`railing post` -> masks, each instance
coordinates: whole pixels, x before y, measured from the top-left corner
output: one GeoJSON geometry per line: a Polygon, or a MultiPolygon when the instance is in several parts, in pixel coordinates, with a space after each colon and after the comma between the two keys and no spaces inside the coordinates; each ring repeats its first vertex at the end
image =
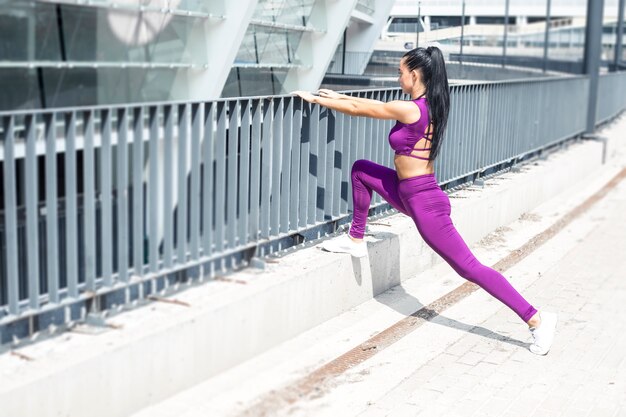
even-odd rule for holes
{"type": "Polygon", "coordinates": [[[589,134],[593,132],[595,128],[598,93],[599,75],[603,13],[604,0],[588,0],[587,5],[587,12],[584,59],[584,72],[589,76],[589,96],[586,128],[585,133],[589,134]]]}
{"type": "Polygon", "coordinates": [[[503,47],[502,66],[504,67],[506,64],[506,53],[508,38],[508,32],[509,10],[509,6],[510,0],[506,0],[505,5],[504,29],[503,40],[503,47]]]}
{"type": "Polygon", "coordinates": [[[551,1],[547,0],[546,17],[546,25],[544,37],[544,43],[543,66],[543,72],[547,71],[548,54],[549,42],[550,16],[551,12],[551,1]]]}
{"type": "Polygon", "coordinates": [[[465,1],[463,1],[462,3],[462,7],[461,28],[460,49],[460,63],[462,69],[463,61],[463,50],[464,36],[465,16],[465,1]]]}
{"type": "Polygon", "coordinates": [[[624,29],[624,8],[625,0],[619,0],[618,17],[618,21],[616,41],[614,63],[614,71],[619,71],[622,60],[622,44],[624,29]]]}

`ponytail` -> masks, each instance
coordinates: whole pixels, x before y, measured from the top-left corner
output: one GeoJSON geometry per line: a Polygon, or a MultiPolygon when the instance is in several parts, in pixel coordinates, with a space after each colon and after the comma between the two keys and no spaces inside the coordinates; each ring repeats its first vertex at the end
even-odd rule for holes
{"type": "Polygon", "coordinates": [[[409,70],[417,69],[421,71],[423,81],[425,85],[430,119],[434,127],[433,137],[429,157],[429,161],[434,161],[439,152],[441,144],[447,125],[450,104],[449,87],[443,54],[439,48],[433,46],[426,48],[416,48],[406,53],[403,57],[409,70]]]}

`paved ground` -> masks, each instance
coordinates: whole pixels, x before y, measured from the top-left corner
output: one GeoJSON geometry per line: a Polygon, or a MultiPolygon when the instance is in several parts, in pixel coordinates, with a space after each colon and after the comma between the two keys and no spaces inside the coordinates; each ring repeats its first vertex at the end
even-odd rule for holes
{"type": "MultiPolygon", "coordinates": [[[[545,204],[506,227],[500,228],[471,249],[484,264],[494,265],[572,213],[578,213],[544,243],[530,248],[526,257],[514,263],[503,273],[535,307],[559,312],[558,332],[552,351],[544,358],[529,353],[530,335],[525,325],[509,310],[480,289],[446,306],[434,318],[419,321],[400,337],[385,336],[389,328],[465,283],[445,263],[322,325],[200,385],[135,414],[135,417],[250,416],[368,416],[551,416],[626,416],[626,285],[626,178],[616,183],[608,193],[580,212],[574,211],[611,180],[624,167],[624,142],[609,148],[610,165],[604,172],[594,173],[594,180],[545,204]],[[372,352],[358,356],[359,350],[372,352]]],[[[624,117],[603,132],[613,139],[622,137],[626,122],[624,117]]]]}

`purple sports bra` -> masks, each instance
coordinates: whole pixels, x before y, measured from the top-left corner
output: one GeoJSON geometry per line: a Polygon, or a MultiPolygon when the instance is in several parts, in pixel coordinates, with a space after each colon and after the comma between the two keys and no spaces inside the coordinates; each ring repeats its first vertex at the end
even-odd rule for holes
{"type": "Polygon", "coordinates": [[[432,132],[425,131],[430,125],[430,119],[428,109],[428,105],[426,101],[426,97],[420,97],[412,101],[419,107],[421,113],[419,121],[409,124],[405,124],[398,121],[391,130],[389,134],[389,142],[396,155],[404,155],[423,160],[428,160],[429,158],[411,154],[414,151],[426,151],[431,149],[430,147],[426,148],[415,148],[416,145],[422,138],[429,142],[432,142],[432,132]]]}

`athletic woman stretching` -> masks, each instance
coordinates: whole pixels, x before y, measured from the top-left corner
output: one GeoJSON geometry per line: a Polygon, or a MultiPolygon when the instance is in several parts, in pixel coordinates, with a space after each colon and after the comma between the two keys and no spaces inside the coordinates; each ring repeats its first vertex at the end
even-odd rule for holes
{"type": "Polygon", "coordinates": [[[402,213],[411,217],[425,242],[445,260],[464,278],[478,285],[513,310],[529,327],[534,340],[529,350],[536,354],[544,355],[550,350],[556,326],[557,315],[553,313],[539,312],[522,297],[500,273],[480,263],[471,252],[455,228],[450,218],[451,208],[448,197],[438,186],[434,172],[434,161],[439,151],[446,127],[449,109],[449,89],[443,54],[437,47],[415,48],[402,57],[399,67],[399,83],[404,93],[411,95],[412,101],[397,101],[385,102],[348,96],[324,89],[319,90],[319,97],[305,91],[296,91],[292,93],[307,101],[353,116],[362,116],[398,121],[389,133],[389,142],[395,153],[394,170],[367,160],[359,160],[354,163],[351,174],[353,202],[353,220],[348,234],[324,243],[323,248],[328,251],[346,253],[359,257],[367,255],[366,244],[363,239],[367,217],[373,190],[381,195],[389,204],[402,213]]]}

